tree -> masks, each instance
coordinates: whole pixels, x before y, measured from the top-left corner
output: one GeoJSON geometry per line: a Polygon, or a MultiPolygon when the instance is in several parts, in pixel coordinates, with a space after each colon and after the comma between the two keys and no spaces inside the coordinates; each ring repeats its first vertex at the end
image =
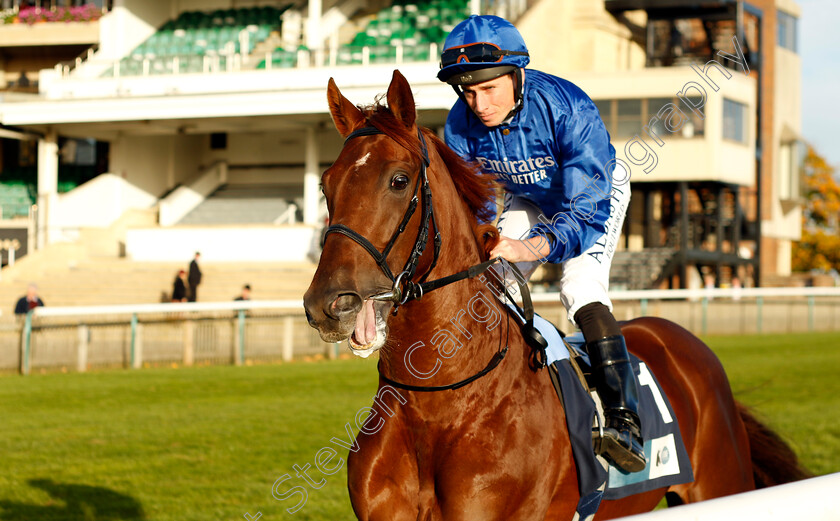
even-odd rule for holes
{"type": "Polygon", "coordinates": [[[840,269],[840,199],[840,185],[834,175],[835,169],[809,145],[803,162],[804,192],[805,205],[803,211],[801,240],[793,245],[793,271],[806,271],[817,270],[825,272],[835,269],[840,269]]]}

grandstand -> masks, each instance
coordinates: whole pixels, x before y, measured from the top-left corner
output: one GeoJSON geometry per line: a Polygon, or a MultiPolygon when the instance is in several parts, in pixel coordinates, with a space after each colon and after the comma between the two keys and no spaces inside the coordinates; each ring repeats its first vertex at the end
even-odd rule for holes
{"type": "Polygon", "coordinates": [[[0,105],[0,207],[3,221],[29,228],[27,256],[1,271],[3,294],[17,294],[30,279],[40,283],[45,299],[54,303],[158,301],[174,277],[174,270],[201,250],[204,265],[222,285],[204,292],[206,298],[229,299],[243,282],[274,281],[270,267],[297,266],[284,282],[268,283],[256,298],[292,298],[311,267],[326,212],[317,186],[320,173],[332,163],[343,143],[332,127],[324,92],[331,76],[353,102],[371,102],[385,90],[395,67],[412,83],[421,124],[440,132],[456,94],[435,78],[440,47],[449,29],[470,13],[500,14],[514,21],[528,40],[534,67],[563,76],[580,85],[596,101],[620,155],[665,103],[680,102],[676,92],[698,75],[689,65],[707,62],[736,36],[769,74],[753,60],[749,76],[735,66],[718,91],[707,93],[704,118],[695,117],[681,132],[662,136],[656,172],[633,174],[634,195],[619,250],[615,287],[688,286],[699,267],[716,275],[719,283],[737,273],[785,275],[791,270],[785,254],[800,232],[795,162],[799,121],[798,107],[769,94],[775,90],[798,97],[799,85],[797,54],[775,31],[775,20],[795,20],[799,9],[791,0],[757,1],[755,10],[739,16],[732,1],[716,0],[692,11],[683,0],[512,1],[446,0],[354,0],[293,2],[288,0],[97,0],[98,17],[64,23],[0,24],[7,88],[0,105]],[[686,45],[676,50],[670,36],[679,33],[686,45]],[[102,273],[103,291],[93,289],[96,271],[102,273]],[[16,41],[38,49],[37,53],[16,49],[16,41]],[[757,142],[765,143],[756,163],[757,142]]]}

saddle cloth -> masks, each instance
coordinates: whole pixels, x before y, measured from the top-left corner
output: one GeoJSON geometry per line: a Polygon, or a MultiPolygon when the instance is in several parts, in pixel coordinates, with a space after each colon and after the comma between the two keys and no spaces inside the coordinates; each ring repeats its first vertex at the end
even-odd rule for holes
{"type": "MultiPolygon", "coordinates": [[[[668,400],[649,368],[631,353],[632,365],[639,382],[639,408],[647,467],[638,473],[627,473],[612,465],[603,457],[595,455],[592,446],[592,435],[604,421],[600,398],[583,386],[569,356],[573,354],[584,372],[588,372],[589,359],[585,352],[583,336],[579,333],[563,338],[555,326],[536,314],[534,320],[535,326],[548,342],[547,355],[548,364],[565,410],[567,426],[571,439],[581,498],[575,519],[592,519],[602,499],[619,499],[634,494],[664,487],[693,481],[693,473],[674,413],[668,400]]],[[[523,316],[515,306],[506,304],[516,316],[523,316]]]]}

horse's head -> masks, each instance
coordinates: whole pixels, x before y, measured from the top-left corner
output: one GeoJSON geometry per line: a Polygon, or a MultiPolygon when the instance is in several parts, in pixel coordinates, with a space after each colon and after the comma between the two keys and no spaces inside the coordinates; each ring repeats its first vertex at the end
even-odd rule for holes
{"type": "MultiPolygon", "coordinates": [[[[469,169],[429,131],[418,132],[414,100],[409,84],[396,70],[386,96],[387,108],[379,104],[361,110],[346,99],[331,78],[328,88],[328,102],[336,128],[347,141],[335,163],[323,174],[321,182],[330,218],[320,264],[303,299],[309,323],[318,330],[323,340],[333,342],[349,339],[350,347],[365,357],[383,346],[387,337],[387,322],[395,301],[377,299],[398,286],[394,279],[418,277],[431,270],[435,260],[433,237],[453,219],[470,232],[469,223],[475,224],[474,214],[492,191],[490,183],[469,169]],[[426,201],[424,186],[428,178],[434,178],[438,188],[447,183],[449,197],[435,196],[436,217],[430,220],[431,206],[426,201]],[[447,176],[436,176],[434,169],[444,170],[449,161],[457,162],[466,173],[460,187],[447,176]],[[426,227],[428,235],[420,233],[426,227]],[[457,196],[462,188],[465,195],[457,196]]],[[[430,199],[431,189],[426,186],[430,199]]]]}

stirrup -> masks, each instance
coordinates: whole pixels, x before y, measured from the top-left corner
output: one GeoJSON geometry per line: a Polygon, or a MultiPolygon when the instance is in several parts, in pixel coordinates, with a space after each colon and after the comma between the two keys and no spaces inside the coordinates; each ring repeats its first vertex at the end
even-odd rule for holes
{"type": "Polygon", "coordinates": [[[646,465],[646,461],[644,453],[637,440],[626,431],[622,433],[613,428],[608,428],[604,430],[604,434],[597,443],[596,452],[611,461],[622,470],[629,473],[639,472],[645,469],[646,465]]]}
{"type": "Polygon", "coordinates": [[[629,473],[638,472],[646,468],[646,462],[643,445],[641,439],[639,429],[632,419],[620,415],[608,417],[606,425],[600,432],[598,436],[593,432],[593,446],[596,453],[608,459],[621,469],[629,473]]]}

